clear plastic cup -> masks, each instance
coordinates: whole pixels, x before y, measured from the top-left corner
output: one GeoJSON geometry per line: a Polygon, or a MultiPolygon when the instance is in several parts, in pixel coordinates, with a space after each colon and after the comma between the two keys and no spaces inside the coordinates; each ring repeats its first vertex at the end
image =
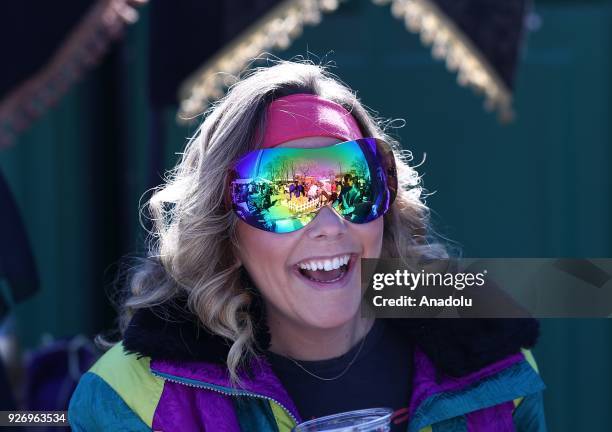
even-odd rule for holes
{"type": "Polygon", "coordinates": [[[294,428],[292,432],[386,432],[390,431],[391,421],[391,417],[393,410],[389,408],[373,408],[340,413],[311,420],[301,423],[294,428]]]}

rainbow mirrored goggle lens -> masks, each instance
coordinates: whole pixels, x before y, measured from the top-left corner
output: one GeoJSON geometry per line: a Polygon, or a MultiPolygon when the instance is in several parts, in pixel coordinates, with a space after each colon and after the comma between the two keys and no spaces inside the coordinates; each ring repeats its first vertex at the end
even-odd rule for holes
{"type": "Polygon", "coordinates": [[[235,164],[230,176],[230,191],[233,209],[240,219],[254,227],[274,233],[286,233],[299,230],[312,221],[323,206],[329,205],[347,220],[354,223],[367,223],[385,214],[395,199],[397,191],[397,175],[394,156],[391,147],[384,141],[374,138],[363,138],[324,147],[312,148],[293,148],[277,147],[252,151],[245,155],[235,164]]]}

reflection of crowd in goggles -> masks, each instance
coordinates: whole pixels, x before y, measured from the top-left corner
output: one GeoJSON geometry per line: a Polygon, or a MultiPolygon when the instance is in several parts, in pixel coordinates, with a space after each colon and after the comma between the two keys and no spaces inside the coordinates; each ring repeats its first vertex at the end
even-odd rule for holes
{"type": "Polygon", "coordinates": [[[387,144],[374,138],[364,138],[314,150],[308,149],[285,148],[260,150],[245,155],[236,163],[232,172],[231,195],[234,210],[241,219],[258,228],[275,232],[290,232],[299,229],[311,221],[322,206],[330,205],[347,220],[356,223],[366,223],[383,215],[389,207],[396,193],[395,165],[393,155],[387,144]],[[391,153],[391,157],[385,157],[387,152],[391,153]]]}
{"type": "Polygon", "coordinates": [[[266,210],[280,200],[306,199],[310,202],[316,200],[318,206],[338,200],[342,208],[351,208],[364,196],[369,184],[363,181],[354,181],[349,173],[341,181],[330,182],[326,180],[318,182],[307,183],[295,181],[287,184],[278,181],[270,185],[263,183],[233,184],[235,200],[241,202],[249,201],[248,196],[258,195],[260,200],[250,200],[259,210],[266,210]]]}

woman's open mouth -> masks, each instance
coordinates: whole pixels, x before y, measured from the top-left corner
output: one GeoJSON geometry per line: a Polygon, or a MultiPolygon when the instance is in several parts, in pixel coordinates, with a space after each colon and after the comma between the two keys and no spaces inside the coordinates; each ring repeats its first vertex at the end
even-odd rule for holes
{"type": "Polygon", "coordinates": [[[330,288],[335,285],[344,285],[342,284],[354,266],[356,258],[356,254],[345,254],[327,258],[315,259],[311,259],[303,261],[294,266],[296,271],[302,279],[317,287],[325,287],[330,288]]]}

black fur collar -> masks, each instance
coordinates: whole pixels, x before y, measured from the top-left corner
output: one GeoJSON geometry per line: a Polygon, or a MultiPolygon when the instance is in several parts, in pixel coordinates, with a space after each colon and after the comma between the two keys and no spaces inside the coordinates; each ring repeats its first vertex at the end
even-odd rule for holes
{"type": "MultiPolygon", "coordinates": [[[[406,342],[417,344],[427,355],[441,372],[454,377],[462,376],[482,368],[495,361],[517,352],[521,347],[530,348],[535,344],[539,334],[539,322],[534,319],[388,319],[388,323],[406,337],[406,342]]],[[[157,359],[186,361],[193,360],[224,364],[231,344],[229,340],[212,334],[199,325],[195,316],[187,312],[184,299],[147,309],[143,309],[136,312],[124,334],[124,346],[127,352],[135,353],[157,359]]],[[[270,336],[265,318],[265,309],[259,296],[250,309],[256,325],[256,345],[259,352],[264,352],[270,345],[270,336]]]]}

